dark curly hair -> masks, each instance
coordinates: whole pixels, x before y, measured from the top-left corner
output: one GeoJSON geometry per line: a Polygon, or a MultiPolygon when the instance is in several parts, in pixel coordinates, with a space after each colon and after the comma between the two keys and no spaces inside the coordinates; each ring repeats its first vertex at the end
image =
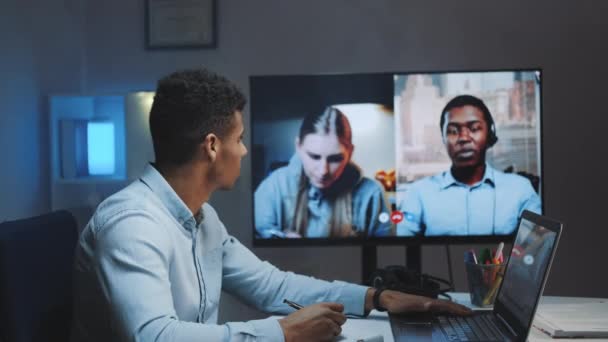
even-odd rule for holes
{"type": "Polygon", "coordinates": [[[197,147],[209,133],[213,133],[221,137],[225,136],[232,126],[235,111],[242,111],[246,103],[246,97],[237,86],[225,78],[219,75],[204,69],[195,69],[175,72],[159,80],[151,111],[149,121],[155,156],[156,164],[182,165],[192,159],[197,147]]]}

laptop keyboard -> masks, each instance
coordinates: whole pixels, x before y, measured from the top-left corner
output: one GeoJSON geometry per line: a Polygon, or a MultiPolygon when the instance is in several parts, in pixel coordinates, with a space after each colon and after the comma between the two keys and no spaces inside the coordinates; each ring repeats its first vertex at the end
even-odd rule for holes
{"type": "Polygon", "coordinates": [[[453,341],[503,341],[504,337],[500,332],[497,327],[495,319],[492,315],[476,315],[465,317],[443,316],[437,317],[440,325],[448,340],[453,341]]]}

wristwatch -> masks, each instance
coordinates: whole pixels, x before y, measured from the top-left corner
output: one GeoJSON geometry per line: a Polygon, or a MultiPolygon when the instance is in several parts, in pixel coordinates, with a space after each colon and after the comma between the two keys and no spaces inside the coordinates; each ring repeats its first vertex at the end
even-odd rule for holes
{"type": "Polygon", "coordinates": [[[383,312],[387,311],[387,309],[381,306],[380,303],[380,296],[383,291],[387,289],[385,288],[377,288],[373,296],[373,305],[374,309],[379,310],[377,311],[383,312]]]}

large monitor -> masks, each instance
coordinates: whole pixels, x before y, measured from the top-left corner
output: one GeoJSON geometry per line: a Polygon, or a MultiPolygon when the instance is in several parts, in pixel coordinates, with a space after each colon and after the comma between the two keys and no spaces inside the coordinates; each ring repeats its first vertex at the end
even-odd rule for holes
{"type": "Polygon", "coordinates": [[[503,70],[498,71],[419,72],[392,72],[361,74],[254,76],[250,77],[253,176],[254,244],[265,245],[347,243],[399,243],[490,242],[512,237],[523,209],[542,214],[541,115],[541,70],[503,70]]]}

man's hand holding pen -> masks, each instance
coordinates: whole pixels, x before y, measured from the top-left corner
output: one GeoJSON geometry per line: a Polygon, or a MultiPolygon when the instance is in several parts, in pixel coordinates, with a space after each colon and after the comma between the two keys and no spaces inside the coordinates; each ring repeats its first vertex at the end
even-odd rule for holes
{"type": "Polygon", "coordinates": [[[346,322],[346,317],[343,312],[344,306],[338,303],[319,303],[303,307],[294,303],[288,304],[298,310],[279,320],[279,323],[283,331],[286,342],[313,341],[331,341],[342,332],[341,326],[346,322]]]}

